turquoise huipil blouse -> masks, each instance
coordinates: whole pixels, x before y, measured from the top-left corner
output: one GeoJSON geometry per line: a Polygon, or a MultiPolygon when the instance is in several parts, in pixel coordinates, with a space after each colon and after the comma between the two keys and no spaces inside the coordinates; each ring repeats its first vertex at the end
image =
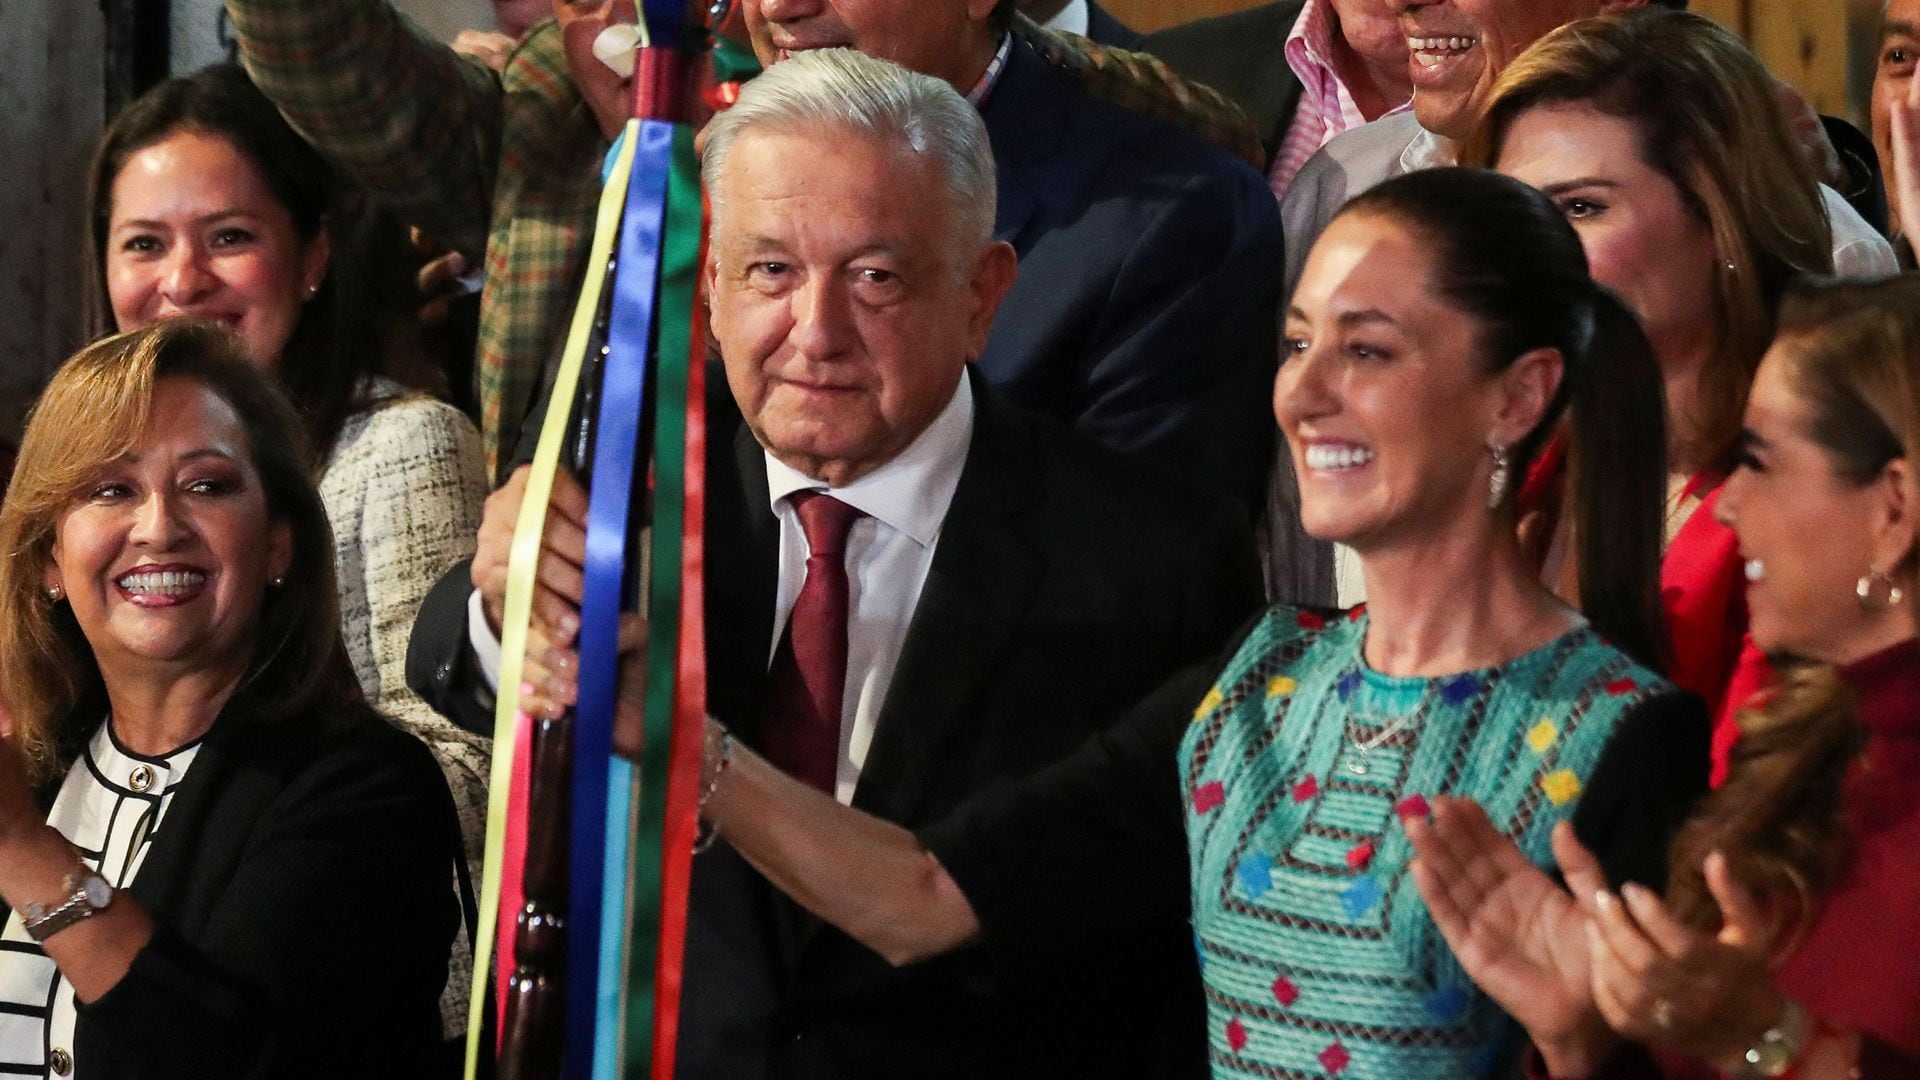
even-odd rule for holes
{"type": "Polygon", "coordinates": [[[1192,914],[1208,1006],[1208,1042],[1214,1077],[1338,1076],[1346,1080],[1406,1080],[1486,1076],[1502,1063],[1516,1029],[1464,974],[1428,914],[1407,870],[1412,854],[1400,820],[1427,811],[1427,798],[1440,793],[1474,798],[1535,864],[1551,868],[1551,827],[1572,816],[1612,734],[1632,709],[1672,688],[1583,626],[1498,667],[1433,678],[1391,678],[1368,669],[1360,653],[1368,622],[1362,609],[1341,617],[1279,607],[1258,623],[1199,706],[1179,750],[1191,864],[1192,914]]]}

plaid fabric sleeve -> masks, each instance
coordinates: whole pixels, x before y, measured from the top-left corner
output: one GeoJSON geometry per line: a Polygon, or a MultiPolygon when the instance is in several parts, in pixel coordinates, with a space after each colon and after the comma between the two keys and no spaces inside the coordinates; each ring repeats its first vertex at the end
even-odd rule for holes
{"type": "Polygon", "coordinates": [[[503,88],[496,73],[428,37],[384,0],[229,0],[227,8],[243,63],[257,84],[306,138],[404,220],[477,262],[484,251],[501,141],[503,88]]]}
{"type": "Polygon", "coordinates": [[[1253,125],[1238,106],[1210,87],[1183,79],[1163,62],[1147,54],[1103,46],[1078,35],[1049,31],[1024,15],[1015,14],[1013,32],[1034,47],[1050,64],[1071,74],[1086,92],[1132,111],[1174,124],[1228,150],[1264,174],[1268,158],[1253,125]]]}

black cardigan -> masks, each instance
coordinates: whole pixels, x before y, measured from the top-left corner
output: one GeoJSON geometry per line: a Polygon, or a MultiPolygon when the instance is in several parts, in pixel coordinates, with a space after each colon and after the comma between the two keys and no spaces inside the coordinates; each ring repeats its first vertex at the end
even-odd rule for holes
{"type": "MultiPolygon", "coordinates": [[[[441,1038],[437,1003],[460,913],[454,890],[455,816],[446,781],[425,746],[361,706],[341,716],[255,716],[234,705],[215,722],[174,798],[130,891],[153,915],[157,932],[119,983],[95,1002],[78,1005],[74,1049],[80,1080],[428,1075],[441,1038]]],[[[50,806],[57,782],[41,796],[50,806]]]]}

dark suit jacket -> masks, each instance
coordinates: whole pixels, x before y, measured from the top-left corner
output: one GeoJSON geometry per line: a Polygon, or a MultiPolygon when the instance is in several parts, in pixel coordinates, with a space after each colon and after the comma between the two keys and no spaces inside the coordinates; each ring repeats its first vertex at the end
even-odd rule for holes
{"type": "Polygon", "coordinates": [[[1188,23],[1147,35],[1138,48],[1159,57],[1183,77],[1215,88],[1241,107],[1252,120],[1270,161],[1282,144],[1297,109],[1303,87],[1285,59],[1282,47],[1304,5],[1304,0],[1283,0],[1248,9],[1188,23]]]}
{"type": "MultiPolygon", "coordinates": [[[[1059,759],[1184,663],[1209,655],[1260,602],[1260,583],[1245,523],[1223,498],[1191,493],[1176,479],[999,402],[976,378],[976,423],[970,450],[856,791],[855,806],[909,827],[932,822],[974,792],[1059,759]]],[[[723,845],[695,860],[679,1076],[684,1080],[1146,1076],[1175,1060],[1181,1075],[1204,1075],[1200,999],[1187,928],[1175,919],[1093,951],[1049,980],[1005,981],[976,950],[901,969],[801,912],[723,845]]],[[[743,428],[717,423],[707,492],[709,709],[753,743],[772,639],[779,524],[767,505],[764,454],[743,428]]],[[[443,710],[485,723],[470,683],[465,566],[453,570],[423,606],[410,655],[410,683],[443,710]]]]}
{"type": "Polygon", "coordinates": [[[1006,68],[982,110],[996,162],[999,193],[995,235],[1013,245],[1021,257],[1018,278],[1000,309],[979,370],[1007,400],[1093,435],[1111,447],[1159,458],[1196,483],[1234,496],[1249,508],[1260,506],[1274,430],[1269,404],[1277,356],[1277,313],[1283,258],[1279,210],[1262,176],[1226,152],[1170,126],[1091,97],[1072,86],[1032,48],[1016,39],[1006,68]]]}
{"type": "Polygon", "coordinates": [[[1087,37],[1095,42],[1124,49],[1137,49],[1142,39],[1142,35],[1102,8],[1092,0],[1088,0],[1088,26],[1087,37]]]}
{"type": "MultiPolygon", "coordinates": [[[[460,849],[452,802],[444,779],[426,746],[362,707],[344,716],[266,716],[266,710],[230,706],[207,734],[129,891],[155,918],[156,934],[115,988],[79,1011],[74,1049],[81,1075],[95,1080],[179,1080],[355,1076],[413,1078],[430,1075],[442,1042],[438,1002],[459,917],[451,870],[460,849]]],[[[40,793],[49,806],[57,787],[40,793]]],[[[102,707],[75,713],[98,718],[102,707]]]]}

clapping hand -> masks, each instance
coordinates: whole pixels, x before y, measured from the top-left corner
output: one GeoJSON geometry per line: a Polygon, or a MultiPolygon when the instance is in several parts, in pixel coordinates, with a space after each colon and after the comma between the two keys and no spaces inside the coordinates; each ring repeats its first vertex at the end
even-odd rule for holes
{"type": "Polygon", "coordinates": [[[1468,975],[1527,1030],[1554,1075],[1582,1075],[1599,1066],[1617,1042],[1594,1003],[1588,939],[1592,913],[1577,897],[1591,898],[1607,888],[1599,863],[1575,838],[1569,823],[1558,824],[1552,838],[1554,853],[1567,882],[1565,889],[1525,859],[1511,839],[1495,828],[1482,808],[1470,800],[1434,798],[1431,820],[1408,818],[1406,828],[1417,857],[1410,870],[1437,926],[1468,975]]]}
{"type": "Polygon", "coordinates": [[[1732,878],[1726,859],[1716,851],[1703,865],[1708,888],[1719,906],[1723,925],[1716,934],[1695,930],[1680,922],[1652,891],[1636,885],[1627,885],[1619,896],[1600,894],[1590,936],[1595,1002],[1613,1030],[1628,1038],[1729,1069],[1781,1016],[1786,1003],[1769,978],[1774,935],[1758,903],[1732,878]]]}

